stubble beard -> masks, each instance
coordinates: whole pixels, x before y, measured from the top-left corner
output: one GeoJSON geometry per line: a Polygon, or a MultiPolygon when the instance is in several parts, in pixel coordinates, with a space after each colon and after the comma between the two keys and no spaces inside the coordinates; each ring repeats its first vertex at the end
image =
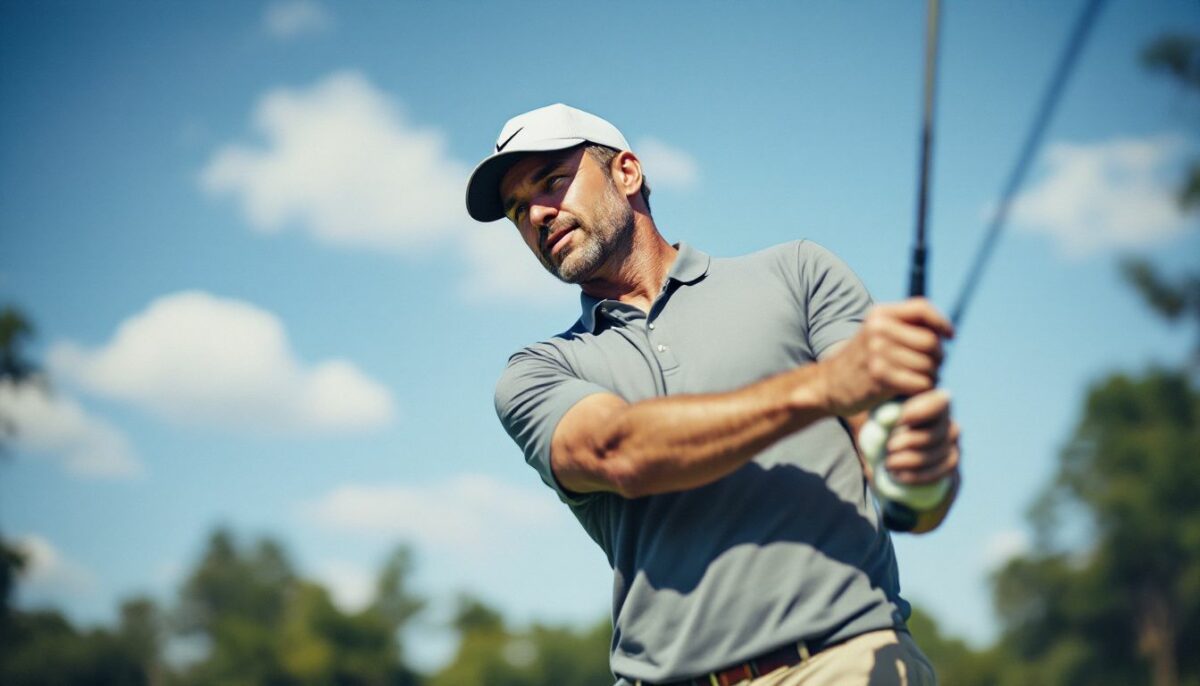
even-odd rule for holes
{"type": "Polygon", "coordinates": [[[563,256],[561,262],[556,265],[550,255],[542,253],[542,265],[554,276],[565,283],[578,284],[588,281],[621,246],[632,234],[634,223],[634,214],[628,204],[622,202],[615,186],[610,179],[608,191],[596,207],[596,222],[590,223],[580,218],[576,221],[563,217],[575,225],[573,243],[563,256]]]}

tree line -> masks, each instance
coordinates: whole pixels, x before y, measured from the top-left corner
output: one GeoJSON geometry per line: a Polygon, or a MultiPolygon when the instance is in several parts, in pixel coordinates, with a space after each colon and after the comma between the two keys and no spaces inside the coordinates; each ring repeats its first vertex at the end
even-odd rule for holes
{"type": "MultiPolygon", "coordinates": [[[[993,602],[1001,629],[997,641],[981,650],[943,632],[933,617],[916,608],[908,626],[938,670],[941,682],[948,685],[1003,686],[1050,684],[1200,686],[1200,535],[1200,270],[1168,276],[1144,260],[1126,260],[1121,271],[1151,309],[1171,324],[1195,327],[1197,343],[1190,359],[1178,367],[1114,373],[1095,381],[1084,394],[1079,421],[1058,457],[1056,474],[1032,505],[1029,518],[1036,535],[1032,551],[1010,559],[991,578],[993,602]],[[1067,519],[1086,524],[1086,542],[1063,541],[1058,534],[1067,519]]],[[[396,548],[378,573],[372,603],[357,612],[339,609],[323,585],[298,573],[281,544],[268,538],[243,543],[229,530],[217,529],[170,603],[141,596],[124,601],[113,626],[80,628],[55,609],[21,610],[11,602],[27,557],[18,546],[0,537],[0,684],[97,684],[166,686],[200,684],[303,686],[310,684],[422,686],[557,686],[613,683],[606,663],[611,627],[607,618],[583,628],[543,625],[513,628],[498,609],[470,596],[460,597],[451,624],[459,639],[457,651],[447,665],[427,675],[409,665],[401,637],[427,605],[409,586],[415,560],[407,547],[396,548]]],[[[1183,34],[1164,36],[1144,51],[1145,65],[1176,80],[1190,95],[1200,91],[1200,38],[1183,34]]],[[[17,309],[0,310],[0,384],[44,383],[23,350],[34,329],[17,309]]],[[[1200,162],[1192,162],[1179,193],[1180,204],[1191,211],[1200,206],[1200,162]]],[[[0,440],[15,429],[0,416],[0,440]]]]}

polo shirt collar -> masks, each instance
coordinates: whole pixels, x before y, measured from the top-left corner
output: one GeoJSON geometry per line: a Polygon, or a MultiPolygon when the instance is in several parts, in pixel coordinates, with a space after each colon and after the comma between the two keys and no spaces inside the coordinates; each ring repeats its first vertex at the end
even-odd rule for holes
{"type": "MultiPolygon", "coordinates": [[[[667,276],[668,282],[677,281],[683,284],[692,284],[699,280],[707,274],[712,258],[707,254],[681,241],[675,245],[678,251],[677,256],[671,267],[667,276]]],[[[598,310],[604,300],[598,299],[585,293],[581,293],[581,305],[582,309],[581,322],[588,331],[595,332],[598,321],[598,310]]]]}

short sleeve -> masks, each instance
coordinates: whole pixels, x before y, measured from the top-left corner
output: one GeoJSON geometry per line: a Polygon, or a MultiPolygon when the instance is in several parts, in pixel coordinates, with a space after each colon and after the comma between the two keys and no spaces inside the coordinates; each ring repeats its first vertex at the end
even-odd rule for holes
{"type": "Polygon", "coordinates": [[[798,245],[798,264],[801,291],[807,304],[809,346],[818,359],[822,358],[831,345],[854,336],[873,300],[859,278],[842,260],[823,247],[810,241],[801,241],[798,245]]]}
{"type": "Polygon", "coordinates": [[[612,393],[610,390],[577,377],[553,347],[548,345],[539,345],[523,349],[511,357],[497,385],[494,400],[497,414],[504,428],[522,450],[527,463],[537,471],[545,483],[556,491],[560,499],[569,505],[582,505],[590,495],[580,495],[567,490],[558,483],[551,470],[551,442],[558,423],[568,410],[585,397],[597,393],[612,393]]]}

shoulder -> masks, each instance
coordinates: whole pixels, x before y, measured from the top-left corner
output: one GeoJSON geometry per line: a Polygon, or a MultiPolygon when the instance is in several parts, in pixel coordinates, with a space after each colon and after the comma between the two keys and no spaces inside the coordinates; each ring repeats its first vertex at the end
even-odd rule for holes
{"type": "Polygon", "coordinates": [[[586,336],[587,332],[581,321],[577,321],[570,329],[544,340],[527,345],[514,352],[508,359],[497,383],[496,392],[498,398],[518,387],[526,385],[532,380],[550,375],[573,375],[574,371],[570,362],[571,357],[570,348],[580,344],[581,337],[586,336]]]}
{"type": "Polygon", "coordinates": [[[581,319],[567,330],[537,342],[526,345],[514,352],[508,359],[507,366],[511,367],[516,362],[527,360],[559,360],[565,363],[568,351],[573,347],[581,344],[583,338],[589,334],[581,319]]]}
{"type": "Polygon", "coordinates": [[[840,260],[831,250],[809,239],[798,239],[774,245],[751,253],[735,257],[714,258],[714,264],[723,267],[753,267],[776,266],[794,271],[810,263],[820,263],[840,260]]]}
{"type": "Polygon", "coordinates": [[[712,270],[724,282],[731,278],[741,283],[753,282],[758,287],[764,286],[763,279],[779,281],[791,289],[807,290],[814,282],[818,283],[831,274],[842,278],[854,275],[851,269],[832,251],[817,243],[807,239],[799,239],[775,245],[742,256],[713,259],[712,270]]]}

